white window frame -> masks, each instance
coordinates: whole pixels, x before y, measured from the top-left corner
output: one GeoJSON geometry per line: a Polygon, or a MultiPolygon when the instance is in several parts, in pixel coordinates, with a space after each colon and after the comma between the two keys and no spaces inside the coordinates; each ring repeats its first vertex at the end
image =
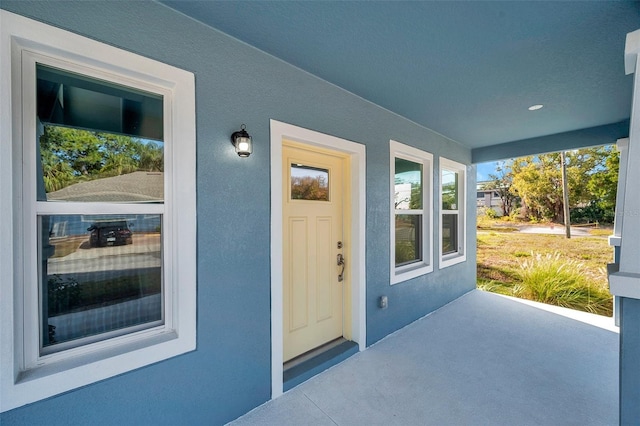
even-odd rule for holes
{"type": "MultiPolygon", "coordinates": [[[[196,226],[195,149],[195,80],[191,73],[0,9],[2,25],[0,40],[0,71],[4,77],[0,83],[0,114],[2,121],[0,132],[0,237],[9,252],[0,257],[0,325],[0,413],[5,411],[191,351],[196,349],[196,226]],[[163,325],[47,355],[40,355],[38,290],[37,281],[36,174],[35,158],[36,112],[35,63],[47,64],[162,95],[164,100],[165,205],[139,205],[133,213],[158,214],[158,208],[163,216],[163,261],[165,321],[163,325]]],[[[64,202],[63,212],[77,214],[113,214],[132,213],[131,205],[100,203],[76,207],[64,202]]],[[[46,205],[47,214],[56,214],[56,205],[46,205]]]]}
{"type": "Polygon", "coordinates": [[[441,269],[466,261],[466,243],[467,239],[466,218],[466,208],[467,170],[465,165],[440,156],[439,163],[439,227],[439,250],[440,254],[439,267],[441,269]],[[457,210],[442,210],[442,174],[443,170],[450,170],[458,173],[458,206],[457,210]],[[443,214],[458,214],[458,249],[455,253],[443,254],[442,236],[443,230],[443,214]]]}
{"type": "Polygon", "coordinates": [[[393,285],[429,273],[433,271],[433,187],[432,183],[433,165],[433,155],[429,153],[390,139],[390,270],[390,284],[393,285]],[[395,158],[401,158],[416,163],[422,164],[423,200],[423,209],[417,210],[395,210],[395,158]],[[422,259],[407,265],[396,267],[395,260],[395,218],[397,214],[413,214],[422,214],[422,232],[421,236],[422,259]]]}

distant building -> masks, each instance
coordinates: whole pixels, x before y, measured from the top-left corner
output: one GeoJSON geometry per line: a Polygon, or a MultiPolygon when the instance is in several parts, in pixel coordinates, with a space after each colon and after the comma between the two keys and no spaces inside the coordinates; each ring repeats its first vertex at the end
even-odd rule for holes
{"type": "Polygon", "coordinates": [[[482,181],[477,183],[477,210],[478,214],[482,214],[484,212],[483,208],[490,208],[494,210],[498,216],[503,216],[504,212],[502,208],[502,201],[499,194],[497,190],[493,189],[484,189],[485,185],[489,184],[489,181],[482,181]]]}

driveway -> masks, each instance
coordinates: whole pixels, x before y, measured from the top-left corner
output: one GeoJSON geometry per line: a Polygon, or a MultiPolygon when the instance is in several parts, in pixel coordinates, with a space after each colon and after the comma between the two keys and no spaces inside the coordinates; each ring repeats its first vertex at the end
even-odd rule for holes
{"type": "Polygon", "coordinates": [[[53,258],[48,259],[48,274],[63,274],[101,272],[107,270],[112,271],[161,267],[161,251],[160,236],[156,234],[134,234],[132,244],[127,245],[103,247],[90,247],[87,241],[83,242],[77,250],[63,257],[53,258]]]}
{"type": "MultiPolygon", "coordinates": [[[[523,226],[519,228],[519,232],[524,233],[544,234],[565,235],[565,227],[562,225],[542,225],[538,226],[530,225],[528,226],[523,226]]],[[[575,227],[571,226],[571,236],[591,236],[589,231],[594,228],[586,227],[575,227]]]]}

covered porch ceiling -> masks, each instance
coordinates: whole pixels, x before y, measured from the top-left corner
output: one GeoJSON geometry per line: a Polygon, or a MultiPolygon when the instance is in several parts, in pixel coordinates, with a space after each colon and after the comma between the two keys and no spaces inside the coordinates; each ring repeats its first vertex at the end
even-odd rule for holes
{"type": "Polygon", "coordinates": [[[521,155],[610,143],[628,134],[632,92],[632,75],[625,75],[624,54],[626,34],[640,28],[640,2],[550,2],[546,1],[498,2],[473,1],[463,2],[366,1],[350,2],[306,1],[217,1],[161,0],[168,6],[423,126],[442,134],[472,149],[474,163],[521,155]],[[544,108],[531,112],[528,107],[539,104],[544,108]]]}

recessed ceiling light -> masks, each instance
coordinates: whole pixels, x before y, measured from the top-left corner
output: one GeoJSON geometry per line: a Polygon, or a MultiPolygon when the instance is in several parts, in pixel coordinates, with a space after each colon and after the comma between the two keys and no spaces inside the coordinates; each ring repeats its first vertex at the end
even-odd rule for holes
{"type": "Polygon", "coordinates": [[[537,104],[529,107],[528,110],[533,111],[538,110],[544,107],[543,106],[542,104],[537,104]]]}

